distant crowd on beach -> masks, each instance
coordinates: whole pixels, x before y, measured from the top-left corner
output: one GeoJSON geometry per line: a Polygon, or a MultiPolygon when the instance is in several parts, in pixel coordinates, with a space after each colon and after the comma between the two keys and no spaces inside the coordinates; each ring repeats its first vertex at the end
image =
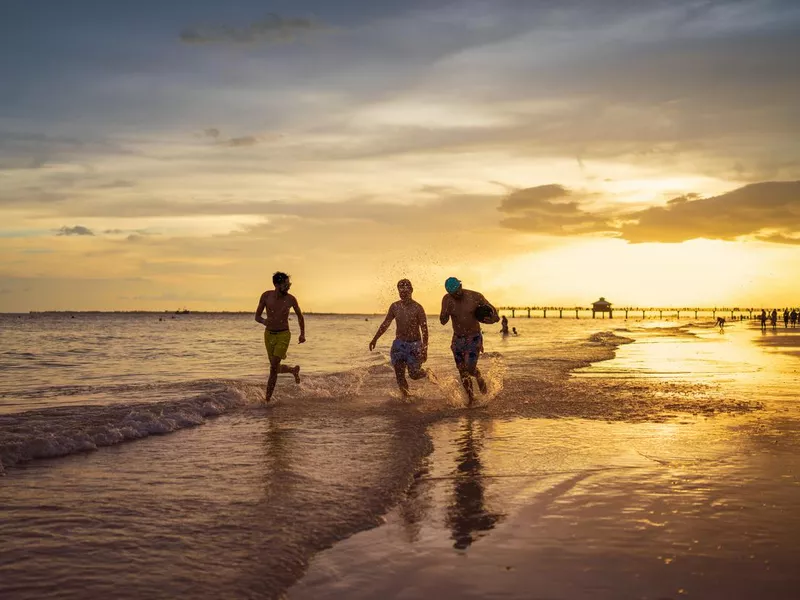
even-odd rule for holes
{"type": "MultiPolygon", "coordinates": [[[[762,330],[766,330],[768,321],[773,329],[777,328],[779,317],[779,312],[777,308],[768,313],[766,309],[762,309],[759,318],[762,330]]],[[[784,308],[782,316],[783,318],[784,328],[796,328],[798,321],[798,317],[800,317],[800,309],[796,308],[784,308]]]]}

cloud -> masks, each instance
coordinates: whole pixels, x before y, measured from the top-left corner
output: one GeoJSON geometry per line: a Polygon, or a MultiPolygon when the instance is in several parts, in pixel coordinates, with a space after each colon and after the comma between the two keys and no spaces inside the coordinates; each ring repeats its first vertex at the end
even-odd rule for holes
{"type": "Polygon", "coordinates": [[[94,236],[95,234],[89,229],[83,226],[78,225],[73,227],[62,226],[58,231],[57,236],[70,236],[74,235],[83,236],[94,236]]]}
{"type": "Polygon", "coordinates": [[[148,238],[151,234],[144,232],[133,233],[128,235],[125,239],[129,242],[134,243],[142,241],[148,238]]]}
{"type": "Polygon", "coordinates": [[[620,230],[622,237],[632,243],[652,242],[675,243],[698,238],[732,240],[745,236],[758,234],[767,229],[770,233],[760,235],[759,239],[776,243],[797,244],[797,239],[787,235],[800,232],[800,181],[766,182],[748,185],[718,196],[705,198],[680,197],[669,202],[663,207],[653,207],[626,215],[632,222],[624,224],[620,230]]]}
{"type": "Polygon", "coordinates": [[[246,44],[260,42],[291,41],[298,37],[316,31],[327,29],[324,25],[312,19],[300,17],[282,17],[276,14],[271,14],[263,19],[240,28],[223,25],[199,26],[189,27],[180,32],[180,38],[184,43],[195,44],[220,43],[246,44]]]}
{"type": "Polygon", "coordinates": [[[558,184],[548,184],[515,191],[508,195],[501,203],[500,210],[504,212],[515,212],[535,209],[548,204],[550,200],[566,197],[570,195],[571,191],[563,186],[558,184]]]}
{"type": "Polygon", "coordinates": [[[158,235],[146,229],[108,229],[103,231],[104,234],[113,236],[120,235],[126,235],[125,240],[129,242],[136,242],[141,241],[150,236],[158,235]]]}
{"type": "Polygon", "coordinates": [[[255,136],[248,135],[240,137],[232,138],[222,143],[230,147],[243,147],[252,146],[258,144],[260,140],[255,136]]]}
{"type": "Polygon", "coordinates": [[[748,185],[717,196],[705,198],[691,192],[667,201],[666,205],[635,211],[626,210],[622,207],[597,211],[588,210],[583,206],[587,197],[558,184],[550,184],[514,191],[502,200],[498,209],[509,216],[501,221],[502,226],[524,232],[560,236],[591,234],[608,234],[617,236],[632,243],[658,242],[665,243],[677,243],[700,238],[732,241],[750,236],[760,241],[778,244],[800,245],[800,181],[786,182],[764,182],[748,185]]]}
{"type": "Polygon", "coordinates": [[[576,235],[590,233],[612,232],[616,229],[609,224],[610,214],[588,212],[580,208],[580,200],[564,201],[574,196],[572,191],[558,184],[549,184],[515,191],[502,200],[497,210],[511,215],[501,221],[501,225],[508,228],[529,233],[556,235],[576,235]]]}
{"type": "Polygon", "coordinates": [[[120,179],[106,183],[97,185],[97,189],[112,189],[127,188],[134,187],[136,184],[132,181],[120,179]]]}
{"type": "Polygon", "coordinates": [[[248,147],[257,145],[265,139],[264,137],[255,135],[246,135],[230,138],[226,138],[219,129],[214,127],[205,129],[200,137],[211,138],[215,145],[231,147],[248,147]]]}
{"type": "Polygon", "coordinates": [[[800,237],[789,237],[785,235],[781,234],[772,234],[774,235],[757,236],[756,240],[757,239],[760,241],[771,243],[793,245],[800,245],[800,237]]]}

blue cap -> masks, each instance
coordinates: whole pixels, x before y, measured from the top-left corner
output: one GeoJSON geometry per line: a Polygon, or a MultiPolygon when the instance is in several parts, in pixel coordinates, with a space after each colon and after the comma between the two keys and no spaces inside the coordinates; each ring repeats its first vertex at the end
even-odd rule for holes
{"type": "Polygon", "coordinates": [[[460,280],[455,277],[449,277],[445,282],[445,288],[448,293],[455,293],[462,285],[460,280]]]}

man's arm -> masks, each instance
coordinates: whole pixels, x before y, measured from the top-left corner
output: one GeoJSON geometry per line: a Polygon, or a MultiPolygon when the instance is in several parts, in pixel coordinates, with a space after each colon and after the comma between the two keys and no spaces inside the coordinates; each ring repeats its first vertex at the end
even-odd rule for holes
{"type": "Polygon", "coordinates": [[[256,321],[266,326],[266,320],[261,316],[264,311],[266,307],[266,300],[268,292],[264,292],[261,296],[259,302],[255,315],[255,321],[256,321]]]}
{"type": "Polygon", "coordinates": [[[297,317],[298,322],[300,330],[300,334],[297,342],[301,344],[305,342],[305,333],[304,335],[305,328],[304,323],[304,319],[303,315],[296,298],[293,297],[293,302],[292,307],[297,317]]]}
{"type": "Polygon", "coordinates": [[[449,295],[445,295],[442,300],[442,304],[440,316],[440,323],[445,326],[448,322],[450,317],[449,295]]]}
{"type": "Polygon", "coordinates": [[[394,304],[392,304],[389,309],[386,316],[369,345],[369,349],[371,352],[375,348],[377,341],[386,331],[395,317],[394,312],[394,304]]]}
{"type": "Polygon", "coordinates": [[[422,336],[422,362],[425,362],[427,359],[428,343],[428,333],[427,320],[426,315],[424,309],[421,305],[418,305],[419,309],[419,326],[422,336]]]}

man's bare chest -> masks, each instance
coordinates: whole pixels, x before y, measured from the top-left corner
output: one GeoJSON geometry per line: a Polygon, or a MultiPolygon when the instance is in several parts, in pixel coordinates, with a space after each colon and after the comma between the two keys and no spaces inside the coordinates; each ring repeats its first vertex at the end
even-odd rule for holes
{"type": "Polygon", "coordinates": [[[401,326],[408,325],[412,325],[419,321],[419,311],[415,306],[407,307],[401,305],[395,308],[395,316],[398,322],[401,326]]]}
{"type": "Polygon", "coordinates": [[[268,312],[273,313],[284,313],[288,312],[291,307],[291,301],[287,298],[276,298],[272,297],[267,299],[266,306],[268,312]]]}
{"type": "Polygon", "coordinates": [[[474,319],[474,314],[478,304],[475,300],[470,299],[457,303],[453,306],[451,314],[456,320],[469,320],[474,319]]]}

